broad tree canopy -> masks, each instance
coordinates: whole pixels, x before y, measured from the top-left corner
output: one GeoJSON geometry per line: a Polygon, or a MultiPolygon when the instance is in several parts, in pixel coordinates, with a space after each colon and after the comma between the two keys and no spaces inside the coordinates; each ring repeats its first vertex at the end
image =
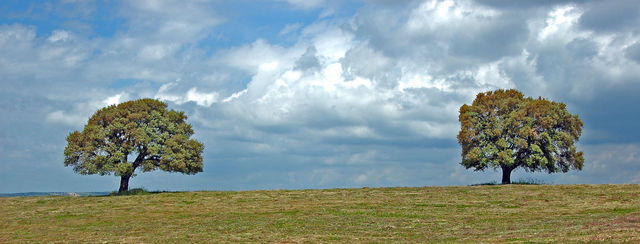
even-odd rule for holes
{"type": "Polygon", "coordinates": [[[577,115],[573,115],[567,111],[565,104],[541,98],[534,99],[529,97],[525,98],[521,92],[512,89],[492,91],[478,94],[472,105],[463,105],[460,109],[459,120],[461,124],[461,129],[457,137],[458,141],[462,146],[462,165],[468,169],[483,170],[487,168],[501,168],[503,172],[502,184],[510,183],[510,174],[513,169],[521,167],[528,171],[545,171],[549,173],[566,172],[570,169],[581,170],[583,165],[583,152],[577,150],[575,145],[581,134],[583,124],[577,115]]]}
{"type": "Polygon", "coordinates": [[[106,175],[111,173],[121,177],[120,191],[128,190],[129,177],[134,176],[134,171],[139,168],[146,172],[158,169],[170,172],[178,172],[188,174],[194,174],[202,171],[202,157],[203,145],[199,142],[189,138],[193,133],[191,126],[185,122],[187,116],[182,112],[166,109],[167,105],[160,101],[152,99],[140,99],[106,107],[99,110],[92,116],[81,132],[75,131],[69,134],[66,139],[68,143],[64,152],[65,157],[64,166],[73,166],[75,172],[82,174],[95,174],[106,175]]]}

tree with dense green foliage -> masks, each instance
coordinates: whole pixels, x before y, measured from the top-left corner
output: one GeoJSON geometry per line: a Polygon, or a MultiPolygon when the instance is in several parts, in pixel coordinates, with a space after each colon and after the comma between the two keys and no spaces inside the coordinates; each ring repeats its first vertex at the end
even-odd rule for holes
{"type": "Polygon", "coordinates": [[[502,184],[510,184],[510,174],[516,168],[521,167],[528,171],[566,172],[570,169],[582,170],[583,164],[583,152],[577,150],[575,145],[581,134],[583,124],[578,116],[568,112],[565,104],[541,98],[534,99],[529,97],[525,98],[521,92],[512,89],[491,91],[478,94],[471,105],[461,105],[459,118],[461,129],[457,137],[459,143],[462,147],[462,165],[468,169],[473,168],[477,171],[482,171],[487,168],[502,168],[502,184]]]}
{"type": "Polygon", "coordinates": [[[187,116],[182,112],[167,109],[167,105],[160,101],[152,99],[140,99],[102,108],[93,114],[81,132],[77,131],[71,132],[66,139],[68,143],[64,151],[64,166],[73,166],[75,172],[82,174],[95,174],[104,175],[113,174],[121,178],[119,192],[128,191],[129,179],[133,176],[136,169],[140,169],[144,172],[160,169],[164,171],[191,174],[202,172],[202,160],[203,144],[189,137],[194,134],[191,126],[185,122],[187,116]]]}

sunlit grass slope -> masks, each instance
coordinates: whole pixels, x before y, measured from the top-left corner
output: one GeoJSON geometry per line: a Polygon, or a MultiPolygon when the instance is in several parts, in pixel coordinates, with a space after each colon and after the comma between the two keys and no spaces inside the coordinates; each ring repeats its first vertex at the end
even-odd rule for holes
{"type": "Polygon", "coordinates": [[[602,240],[617,242],[640,242],[640,185],[506,185],[493,186],[340,189],[320,190],[216,192],[185,192],[127,196],[83,197],[48,197],[0,198],[0,243],[13,242],[156,242],[230,242],[245,241],[268,242],[435,242],[440,241],[471,242],[530,241],[541,242],[556,241],[560,242],[602,240]]]}

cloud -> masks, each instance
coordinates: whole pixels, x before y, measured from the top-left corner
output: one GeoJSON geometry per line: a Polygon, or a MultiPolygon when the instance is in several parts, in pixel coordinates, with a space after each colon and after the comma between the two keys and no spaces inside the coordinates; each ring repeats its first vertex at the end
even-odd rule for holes
{"type": "Polygon", "coordinates": [[[634,61],[639,64],[640,64],[640,42],[637,42],[625,48],[625,56],[630,59],[634,61]]]}
{"type": "Polygon", "coordinates": [[[125,93],[121,93],[108,97],[105,99],[103,101],[104,106],[116,105],[122,102],[124,102],[125,99],[126,101],[127,94],[125,93]]]}
{"type": "Polygon", "coordinates": [[[636,184],[640,183],[640,178],[638,178],[638,172],[640,172],[640,156],[639,152],[640,147],[637,143],[629,144],[622,144],[608,143],[595,146],[587,146],[584,148],[592,153],[587,155],[584,161],[586,161],[583,172],[590,180],[602,183],[629,183],[636,184]],[[613,174],[609,172],[615,172],[613,174]]]}
{"type": "Polygon", "coordinates": [[[67,125],[81,125],[88,119],[84,116],[72,114],[70,116],[69,114],[65,114],[64,111],[59,110],[49,113],[46,117],[47,122],[59,123],[67,125]]]}
{"type": "Polygon", "coordinates": [[[217,102],[219,96],[217,92],[206,93],[202,92],[198,92],[198,89],[194,87],[190,89],[183,95],[171,93],[171,89],[177,85],[174,83],[169,83],[160,87],[158,93],[154,97],[157,99],[168,101],[178,104],[181,104],[187,102],[194,102],[198,105],[208,107],[217,102]]]}
{"type": "Polygon", "coordinates": [[[510,1],[506,1],[484,0],[477,0],[476,2],[479,4],[499,9],[513,11],[534,9],[537,8],[544,8],[553,7],[559,5],[563,5],[570,4],[576,2],[575,0],[532,0],[510,1]]]}
{"type": "Polygon", "coordinates": [[[206,35],[210,28],[218,24],[223,20],[215,13],[215,9],[206,1],[186,2],[173,0],[167,1],[143,0],[145,1],[128,1],[124,2],[125,5],[120,12],[124,17],[128,19],[128,29],[125,35],[133,39],[155,40],[157,42],[172,43],[187,43],[196,41],[202,38],[206,35]]]}
{"type": "Polygon", "coordinates": [[[302,27],[302,23],[295,23],[291,24],[287,24],[278,34],[280,36],[282,36],[290,34],[297,31],[298,30],[302,27]]]}
{"type": "MultiPolygon", "coordinates": [[[[113,13],[113,31],[103,34],[101,23],[89,22],[94,33],[59,25],[45,27],[18,20],[0,24],[0,112],[18,115],[0,122],[3,128],[19,127],[16,131],[3,130],[2,155],[0,162],[14,162],[38,154],[48,162],[59,162],[66,132],[79,129],[91,114],[101,107],[143,97],[153,97],[167,102],[171,108],[186,111],[199,139],[205,143],[205,172],[193,178],[179,178],[186,188],[202,187],[232,189],[469,184],[498,177],[495,172],[469,172],[459,165],[459,149],[455,137],[459,129],[458,110],[461,105],[471,103],[477,93],[502,88],[516,88],[533,97],[540,96],[567,103],[570,112],[579,114],[585,123],[582,146],[588,159],[584,171],[560,175],[533,174],[550,181],[572,183],[605,182],[634,182],[638,174],[618,174],[626,157],[605,154],[606,150],[629,156],[639,141],[635,126],[640,118],[633,113],[640,90],[640,36],[632,27],[639,24],[633,2],[584,1],[526,1],[521,2],[428,0],[424,1],[369,1],[353,4],[359,7],[354,13],[331,14],[333,3],[322,1],[287,1],[294,9],[274,33],[264,33],[264,22],[245,27],[254,31],[250,36],[222,31],[227,25],[243,23],[239,17],[227,15],[217,2],[143,1],[122,2],[113,13]],[[623,10],[621,19],[612,19],[607,10],[623,10]],[[48,148],[35,154],[19,148],[48,148]]],[[[159,174],[139,178],[146,184],[172,188],[159,174]]],[[[77,14],[90,19],[96,12],[84,4],[77,14]]]]}
{"type": "MultiPolygon", "coordinates": [[[[419,145],[419,141],[448,140],[446,144],[455,148],[455,135],[458,129],[457,110],[463,103],[469,103],[478,92],[500,88],[515,88],[523,90],[529,96],[542,96],[569,103],[571,111],[592,119],[591,112],[574,104],[586,104],[606,96],[595,89],[599,84],[609,87],[625,87],[630,82],[619,73],[609,73],[617,67],[635,73],[633,66],[614,58],[613,53],[622,52],[635,38],[621,39],[616,43],[610,41],[610,34],[586,31],[578,24],[583,12],[582,7],[574,4],[553,4],[523,9],[524,13],[512,14],[506,9],[479,6],[470,1],[425,1],[413,9],[397,12],[410,14],[404,20],[373,12],[362,12],[346,23],[338,24],[322,21],[302,29],[301,39],[291,47],[274,45],[263,40],[233,49],[226,53],[231,65],[249,71],[252,77],[245,89],[239,90],[213,113],[203,111],[202,117],[232,118],[239,131],[252,131],[253,136],[233,135],[248,141],[266,141],[268,145],[279,144],[273,153],[285,153],[296,145],[344,145],[348,148],[357,146],[396,145],[395,151],[408,140],[410,144],[419,145]],[[377,17],[398,21],[376,22],[377,17]]],[[[375,178],[361,172],[348,177],[361,183],[375,178]]],[[[222,120],[209,129],[227,128],[222,120]]],[[[340,157],[329,157],[327,162],[338,162],[340,157]]],[[[585,134],[589,134],[595,127],[587,126],[585,134]]],[[[336,171],[323,169],[323,176],[336,171]]]]}
{"type": "Polygon", "coordinates": [[[74,108],[70,111],[57,110],[47,113],[45,121],[50,123],[59,124],[68,126],[79,127],[86,123],[92,113],[101,108],[112,105],[116,105],[130,99],[129,94],[123,92],[101,99],[95,98],[88,102],[80,103],[75,104],[74,108]]]}
{"type": "Polygon", "coordinates": [[[291,5],[297,8],[304,9],[311,9],[319,7],[325,4],[325,0],[278,0],[281,1],[286,2],[291,5]]]}
{"type": "Polygon", "coordinates": [[[584,4],[585,13],[580,17],[580,25],[584,28],[601,32],[612,32],[614,33],[618,31],[636,28],[639,21],[640,23],[640,6],[638,6],[637,2],[629,0],[625,0],[621,1],[592,1],[584,4]]]}
{"type": "Polygon", "coordinates": [[[551,36],[558,36],[563,39],[569,39],[560,35],[565,34],[570,31],[572,26],[576,23],[582,14],[581,12],[577,11],[575,7],[571,5],[567,5],[565,6],[560,6],[554,9],[549,15],[545,21],[546,24],[544,28],[539,31],[538,38],[539,41],[543,41],[551,36]]]}
{"type": "Polygon", "coordinates": [[[49,38],[47,38],[47,41],[51,42],[66,41],[70,38],[70,34],[68,31],[62,30],[54,30],[49,38]]]}

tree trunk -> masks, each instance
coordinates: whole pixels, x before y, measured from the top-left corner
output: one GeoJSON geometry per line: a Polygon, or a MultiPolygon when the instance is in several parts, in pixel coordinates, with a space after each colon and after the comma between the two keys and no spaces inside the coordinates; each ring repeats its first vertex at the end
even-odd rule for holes
{"type": "Polygon", "coordinates": [[[513,168],[508,167],[504,166],[502,168],[502,184],[511,184],[510,176],[513,169],[513,168]]]}
{"type": "Polygon", "coordinates": [[[129,180],[131,176],[131,174],[127,175],[122,175],[121,177],[120,186],[118,192],[120,193],[128,190],[129,184],[129,180]]]}

